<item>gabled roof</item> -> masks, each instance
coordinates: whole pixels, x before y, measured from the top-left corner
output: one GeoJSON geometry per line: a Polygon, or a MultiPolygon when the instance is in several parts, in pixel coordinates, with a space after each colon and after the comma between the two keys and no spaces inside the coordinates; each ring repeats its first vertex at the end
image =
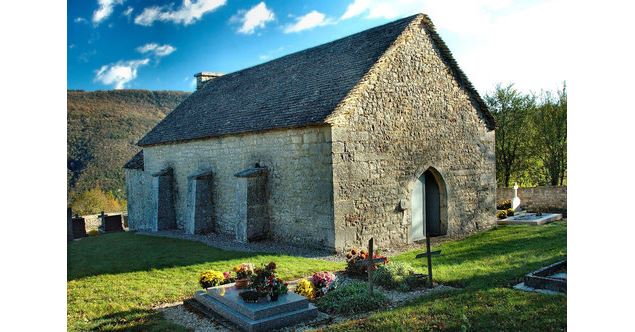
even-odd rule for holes
{"type": "Polygon", "coordinates": [[[336,107],[357,84],[411,22],[419,17],[423,17],[423,22],[431,31],[448,64],[455,69],[455,76],[474,96],[484,113],[489,114],[485,105],[455,62],[444,43],[440,40],[427,16],[419,14],[405,18],[318,46],[285,56],[259,65],[213,79],[191,95],[139,141],[138,145],[144,146],[250,132],[323,124],[336,107]]]}
{"type": "Polygon", "coordinates": [[[124,166],[124,168],[129,169],[135,169],[144,170],[144,165],[143,150],[141,150],[141,151],[134,155],[124,166]]]}

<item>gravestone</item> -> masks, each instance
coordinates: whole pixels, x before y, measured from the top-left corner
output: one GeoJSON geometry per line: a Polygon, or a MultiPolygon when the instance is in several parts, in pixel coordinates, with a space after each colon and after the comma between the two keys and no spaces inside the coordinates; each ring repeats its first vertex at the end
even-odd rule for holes
{"type": "Polygon", "coordinates": [[[73,229],[72,214],[72,210],[69,206],[67,209],[67,241],[69,241],[73,240],[73,229]]]}
{"type": "Polygon", "coordinates": [[[238,179],[236,189],[237,223],[236,221],[235,232],[236,240],[244,243],[264,238],[268,235],[269,229],[268,208],[267,204],[268,200],[266,188],[266,184],[268,172],[268,168],[256,164],[255,166],[244,170],[233,175],[238,179]]]}
{"type": "Polygon", "coordinates": [[[77,216],[72,219],[72,228],[73,238],[75,239],[83,237],[86,237],[85,219],[82,217],[77,216]]]}
{"type": "MultiPolygon", "coordinates": [[[[223,317],[232,322],[245,331],[267,331],[297,324],[315,318],[318,314],[317,308],[308,302],[306,298],[300,295],[290,292],[284,295],[280,295],[278,301],[266,301],[258,303],[249,303],[245,302],[240,298],[239,293],[243,291],[235,288],[234,283],[210,288],[204,291],[200,291],[196,292],[194,297],[198,304],[214,313],[223,317]]],[[[206,310],[202,310],[204,314],[206,310]]]]}
{"type": "Polygon", "coordinates": [[[212,194],[212,184],[213,178],[211,170],[206,170],[188,177],[188,214],[184,229],[187,234],[200,234],[214,231],[214,208],[212,194]]]}
{"type": "Polygon", "coordinates": [[[173,176],[173,168],[167,168],[159,172],[152,174],[151,190],[152,226],[154,231],[159,231],[163,230],[176,229],[176,216],[174,207],[173,176]]]}
{"type": "Polygon", "coordinates": [[[104,232],[120,232],[124,231],[123,226],[122,214],[109,215],[106,215],[102,213],[102,228],[104,232]]]}

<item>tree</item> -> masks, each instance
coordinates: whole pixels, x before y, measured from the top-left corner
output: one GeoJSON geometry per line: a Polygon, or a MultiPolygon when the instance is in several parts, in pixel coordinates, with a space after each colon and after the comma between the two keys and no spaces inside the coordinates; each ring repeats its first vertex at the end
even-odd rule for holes
{"type": "Polygon", "coordinates": [[[534,129],[533,138],[536,153],[542,161],[550,186],[562,185],[566,176],[567,164],[567,100],[566,81],[561,90],[557,92],[557,97],[550,92],[544,92],[541,96],[541,102],[532,115],[532,120],[534,129]]]}
{"type": "Polygon", "coordinates": [[[96,214],[102,211],[109,212],[118,212],[126,209],[126,201],[120,201],[116,199],[112,193],[103,191],[101,188],[97,187],[84,192],[71,195],[71,205],[73,212],[81,215],[96,214]]]}
{"type": "Polygon", "coordinates": [[[528,95],[522,95],[510,84],[504,87],[498,84],[494,92],[486,95],[485,100],[490,110],[493,114],[497,122],[495,146],[496,160],[497,182],[506,187],[510,187],[510,180],[514,173],[521,171],[522,167],[527,161],[530,151],[530,127],[528,123],[529,119],[528,115],[535,107],[535,97],[528,95]]]}

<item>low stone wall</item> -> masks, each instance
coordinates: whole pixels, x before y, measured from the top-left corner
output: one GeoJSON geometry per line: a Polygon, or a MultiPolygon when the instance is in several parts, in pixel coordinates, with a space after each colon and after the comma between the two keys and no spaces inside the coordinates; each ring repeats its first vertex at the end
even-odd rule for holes
{"type": "MultiPolygon", "coordinates": [[[[557,212],[566,214],[567,208],[567,187],[563,186],[559,187],[555,186],[539,186],[541,187],[519,188],[518,191],[518,195],[521,201],[521,209],[530,211],[539,210],[547,212],[557,212]]],[[[507,199],[512,199],[514,195],[514,188],[497,188],[497,202],[507,199]]]]}
{"type": "MultiPolygon", "coordinates": [[[[92,230],[97,230],[101,224],[100,215],[98,214],[93,214],[95,215],[90,215],[80,216],[85,219],[85,224],[86,232],[88,232],[92,230]]],[[[128,216],[126,212],[119,212],[117,213],[106,213],[106,215],[112,215],[123,214],[124,222],[124,227],[126,227],[128,218],[128,216]]]]}
{"type": "Polygon", "coordinates": [[[88,215],[84,216],[81,216],[84,218],[85,222],[86,230],[87,232],[91,230],[97,230],[101,223],[99,215],[88,215]]]}

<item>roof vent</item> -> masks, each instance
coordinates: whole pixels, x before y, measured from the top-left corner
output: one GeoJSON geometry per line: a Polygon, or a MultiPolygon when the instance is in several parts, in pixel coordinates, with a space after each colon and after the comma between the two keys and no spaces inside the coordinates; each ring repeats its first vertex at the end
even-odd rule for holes
{"type": "Polygon", "coordinates": [[[212,72],[201,72],[194,75],[195,78],[196,76],[196,90],[197,90],[201,89],[204,85],[204,83],[211,80],[219,77],[224,75],[222,73],[212,72]]]}

